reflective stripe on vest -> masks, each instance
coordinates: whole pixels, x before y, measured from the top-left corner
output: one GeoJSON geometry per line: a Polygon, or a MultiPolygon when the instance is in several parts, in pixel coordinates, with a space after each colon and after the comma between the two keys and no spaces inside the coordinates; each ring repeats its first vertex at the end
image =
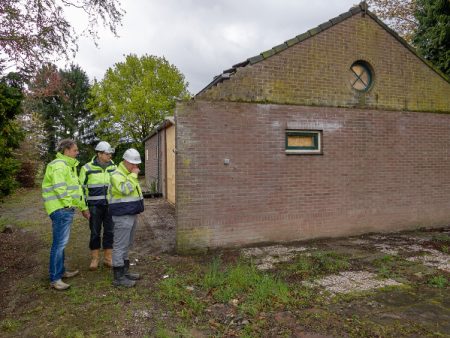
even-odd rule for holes
{"type": "Polygon", "coordinates": [[[99,196],[89,196],[85,198],[89,201],[96,200],[102,200],[106,199],[105,196],[106,195],[103,195],[99,196]]]}
{"type": "Polygon", "coordinates": [[[121,203],[128,202],[132,202],[139,201],[143,199],[141,196],[137,196],[139,197],[126,197],[118,199],[110,198],[110,204],[121,203]]]}
{"type": "MultiPolygon", "coordinates": [[[[67,196],[68,194],[69,193],[65,192],[62,194],[53,195],[48,197],[43,198],[45,203],[47,201],[48,201],[62,198],[67,196]]],[[[72,195],[73,198],[76,195],[72,195]]]]}
{"type": "Polygon", "coordinates": [[[59,187],[66,186],[67,184],[68,183],[62,182],[57,184],[56,184],[47,188],[43,188],[42,190],[45,194],[45,192],[49,192],[59,187]]]}
{"type": "Polygon", "coordinates": [[[84,187],[91,188],[108,187],[112,186],[109,184],[108,184],[87,184],[89,185],[85,185],[84,187]]]}

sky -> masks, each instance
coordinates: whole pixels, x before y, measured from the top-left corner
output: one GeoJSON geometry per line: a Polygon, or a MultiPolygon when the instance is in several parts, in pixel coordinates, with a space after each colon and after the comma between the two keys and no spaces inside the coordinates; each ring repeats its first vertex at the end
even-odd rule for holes
{"type": "MultiPolygon", "coordinates": [[[[126,11],[116,37],[105,29],[100,29],[100,37],[97,48],[91,39],[81,37],[78,43],[79,47],[77,55],[71,62],[80,65],[86,72],[90,79],[102,80],[106,70],[119,62],[123,62],[127,54],[163,56],[183,73],[189,85],[188,90],[194,95],[210,83],[214,76],[251,57],[255,56],[347,11],[360,2],[352,0],[167,0],[121,0],[122,8],[126,11]]],[[[72,12],[67,14],[76,29],[84,28],[83,17],[78,13],[72,12]]]]}

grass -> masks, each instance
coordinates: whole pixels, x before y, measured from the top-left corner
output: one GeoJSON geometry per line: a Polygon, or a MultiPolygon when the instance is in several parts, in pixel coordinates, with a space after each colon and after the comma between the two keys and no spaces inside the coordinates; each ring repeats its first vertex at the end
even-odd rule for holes
{"type": "Polygon", "coordinates": [[[239,262],[235,265],[221,269],[220,259],[215,258],[206,272],[204,277],[201,282],[201,286],[204,290],[208,290],[215,301],[222,303],[227,303],[235,299],[240,305],[241,310],[245,313],[256,314],[256,312],[265,310],[267,307],[287,304],[289,301],[289,287],[283,282],[270,275],[260,272],[254,265],[243,262],[239,262]]]}
{"type": "Polygon", "coordinates": [[[12,333],[16,332],[21,328],[22,324],[19,320],[7,319],[4,320],[0,322],[0,326],[2,331],[12,333]]]}
{"type": "Polygon", "coordinates": [[[274,277],[260,272],[253,265],[241,262],[231,266],[222,267],[220,258],[215,258],[209,266],[202,277],[189,278],[185,276],[177,276],[169,277],[160,282],[159,289],[159,298],[164,301],[180,314],[184,319],[190,319],[194,316],[198,316],[205,309],[205,302],[201,301],[196,294],[186,287],[195,283],[195,289],[197,289],[197,294],[208,294],[213,300],[213,302],[226,304],[234,300],[238,305],[241,312],[245,314],[256,315],[258,312],[288,304],[290,300],[290,295],[288,286],[283,282],[274,277]]]}
{"type": "Polygon", "coordinates": [[[445,234],[438,234],[433,236],[431,241],[435,243],[438,250],[442,251],[444,253],[449,254],[450,250],[450,236],[445,234]]]}
{"type": "Polygon", "coordinates": [[[450,285],[450,281],[443,275],[439,275],[441,274],[431,277],[428,281],[427,284],[433,287],[438,288],[444,288],[450,285]]]}
{"type": "MultiPolygon", "coordinates": [[[[400,257],[388,255],[369,261],[357,261],[340,246],[339,253],[333,252],[331,242],[308,254],[299,254],[293,261],[278,264],[276,269],[266,272],[259,271],[250,261],[221,260],[221,256],[183,257],[162,254],[158,261],[144,256],[139,257],[145,270],[144,279],[133,289],[116,289],[111,286],[111,271],[104,269],[94,272],[87,271],[89,256],[88,242],[89,231],[86,223],[78,214],[72,228],[71,239],[67,248],[69,267],[81,268],[81,274],[70,281],[72,288],[66,292],[54,292],[48,288],[47,273],[47,264],[51,233],[50,221],[42,210],[40,190],[23,191],[1,204],[0,231],[7,223],[16,228],[28,228],[23,234],[34,232],[42,243],[33,253],[37,263],[35,270],[20,280],[12,291],[15,297],[5,310],[0,325],[0,337],[30,336],[98,337],[109,336],[180,337],[195,336],[195,329],[207,336],[223,337],[228,336],[250,337],[273,336],[293,336],[297,330],[340,337],[380,336],[384,337],[413,335],[420,336],[445,334],[444,330],[431,323],[421,326],[412,322],[386,321],[381,325],[372,319],[386,308],[363,308],[368,303],[376,303],[372,294],[347,294],[330,299],[321,289],[304,286],[302,282],[347,270],[366,269],[376,270],[382,278],[412,275],[415,271],[408,271],[409,267],[421,264],[406,261],[400,257]],[[273,316],[283,312],[289,312],[293,322],[288,325],[276,323],[273,316]],[[38,210],[25,215],[21,212],[24,205],[38,210]],[[145,317],[138,315],[144,311],[149,314],[145,317]]],[[[447,301],[442,290],[449,285],[448,274],[437,273],[431,275],[426,273],[419,286],[433,295],[438,305],[447,301]]],[[[434,242],[449,246],[449,235],[435,235],[434,242]]],[[[387,299],[392,292],[386,288],[387,299]]]]}
{"type": "Polygon", "coordinates": [[[297,257],[293,263],[289,263],[286,267],[286,271],[290,274],[298,277],[302,279],[312,279],[329,274],[333,274],[343,270],[347,270],[350,266],[349,258],[345,255],[333,252],[315,252],[308,255],[301,255],[297,257]]]}
{"type": "Polygon", "coordinates": [[[399,256],[386,254],[379,258],[374,260],[372,264],[376,268],[378,276],[381,278],[397,279],[408,273],[408,268],[414,265],[415,263],[410,262],[399,256]]]}

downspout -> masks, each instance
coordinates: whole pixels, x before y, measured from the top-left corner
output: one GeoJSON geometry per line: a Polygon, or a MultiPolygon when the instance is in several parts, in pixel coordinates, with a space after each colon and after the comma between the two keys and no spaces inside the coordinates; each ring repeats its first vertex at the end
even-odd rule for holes
{"type": "Polygon", "coordinates": [[[164,190],[163,194],[167,200],[167,190],[168,192],[167,183],[167,128],[165,128],[164,131],[164,161],[165,167],[163,168],[164,182],[164,190]]]}
{"type": "Polygon", "coordinates": [[[160,138],[159,129],[157,128],[157,165],[157,192],[160,193],[160,138]]]}

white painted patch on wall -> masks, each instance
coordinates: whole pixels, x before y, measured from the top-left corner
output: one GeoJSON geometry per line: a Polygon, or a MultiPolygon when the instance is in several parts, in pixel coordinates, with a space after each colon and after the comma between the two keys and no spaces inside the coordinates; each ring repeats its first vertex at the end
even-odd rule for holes
{"type": "Polygon", "coordinates": [[[336,131],[342,128],[342,123],[338,122],[334,122],[317,120],[316,121],[306,122],[308,121],[288,122],[287,123],[287,129],[298,130],[315,130],[332,131],[336,131]]]}

